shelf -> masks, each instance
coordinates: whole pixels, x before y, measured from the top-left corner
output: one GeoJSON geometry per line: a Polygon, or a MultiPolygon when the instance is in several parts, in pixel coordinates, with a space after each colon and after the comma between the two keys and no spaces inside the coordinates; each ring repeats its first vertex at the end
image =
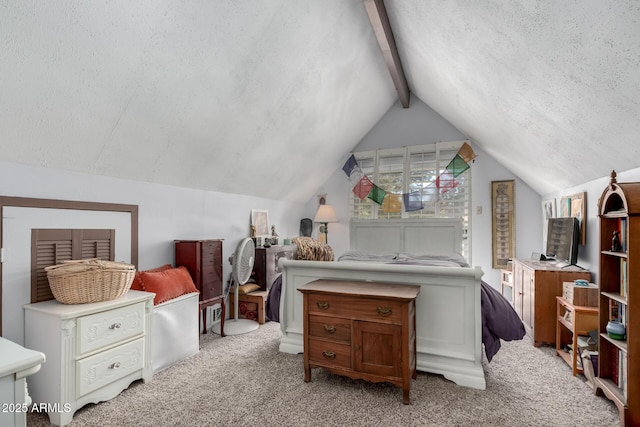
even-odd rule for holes
{"type": "Polygon", "coordinates": [[[640,251],[640,182],[619,183],[613,170],[610,182],[606,187],[598,201],[599,231],[599,284],[600,290],[598,347],[599,345],[598,370],[598,377],[594,383],[594,390],[597,394],[602,393],[614,403],[620,413],[620,420],[623,427],[640,426],[640,346],[640,318],[633,315],[640,306],[640,272],[637,267],[640,251]],[[626,340],[617,340],[609,337],[606,328],[609,320],[621,320],[626,324],[626,340]],[[611,251],[617,233],[622,251],[611,251]]]}
{"type": "Polygon", "coordinates": [[[606,255],[621,258],[627,258],[628,256],[626,252],[625,252],[604,251],[600,252],[604,255],[606,255]]]}
{"type": "Polygon", "coordinates": [[[607,397],[614,402],[617,406],[622,407],[627,405],[627,398],[626,400],[622,391],[612,380],[603,378],[597,378],[597,381],[607,397]]]}
{"type": "Polygon", "coordinates": [[[608,292],[601,292],[602,295],[608,298],[616,301],[619,303],[627,305],[627,298],[618,293],[608,292]]]}
{"type": "Polygon", "coordinates": [[[574,376],[579,373],[583,373],[582,367],[578,366],[582,359],[579,349],[579,344],[578,335],[588,335],[588,332],[598,328],[598,311],[597,307],[592,307],[574,306],[561,297],[557,295],[556,317],[557,323],[556,328],[556,353],[572,368],[572,372],[574,376]],[[570,334],[570,343],[566,341],[567,334],[563,334],[562,327],[566,328],[570,334]],[[564,351],[563,347],[570,344],[572,352],[571,354],[564,351]],[[566,313],[570,313],[571,321],[565,318],[566,313]]]}
{"type": "Polygon", "coordinates": [[[611,211],[604,213],[601,218],[610,219],[617,219],[624,218],[628,217],[628,213],[625,211],[611,211]]]}
{"type": "Polygon", "coordinates": [[[513,271],[510,269],[501,269],[501,292],[502,296],[510,302],[513,307],[514,302],[514,298],[513,291],[514,288],[513,283],[513,271]]]}
{"type": "MultiPolygon", "coordinates": [[[[563,359],[570,367],[573,365],[572,354],[569,353],[563,350],[557,350],[557,355],[563,359]]],[[[577,374],[578,373],[582,374],[583,370],[580,366],[576,366],[575,370],[577,374]]]]}
{"type": "Polygon", "coordinates": [[[605,333],[600,333],[601,338],[605,339],[607,341],[626,353],[628,352],[627,340],[616,340],[611,338],[605,333]]]}
{"type": "Polygon", "coordinates": [[[570,330],[573,330],[573,324],[567,320],[562,317],[558,317],[558,322],[570,330]]]}

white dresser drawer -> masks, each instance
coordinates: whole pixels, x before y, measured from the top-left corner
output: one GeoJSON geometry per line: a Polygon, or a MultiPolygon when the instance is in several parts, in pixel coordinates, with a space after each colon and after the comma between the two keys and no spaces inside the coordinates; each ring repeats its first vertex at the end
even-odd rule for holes
{"type": "Polygon", "coordinates": [[[25,305],[25,347],[45,353],[47,360],[39,371],[29,378],[29,391],[34,403],[50,405],[57,402],[66,404],[64,412],[51,407],[47,411],[50,423],[57,426],[63,426],[71,422],[75,412],[87,403],[96,403],[111,399],[135,381],[141,379],[145,382],[151,381],[153,373],[151,360],[153,293],[131,290],[118,299],[88,304],[62,304],[54,300],[25,305]]]}
{"type": "Polygon", "coordinates": [[[80,397],[104,386],[142,368],[144,360],[144,339],[142,338],[131,342],[86,358],[76,362],[76,376],[77,380],[76,391],[76,399],[80,397]]]}
{"type": "Polygon", "coordinates": [[[78,318],[77,322],[78,326],[78,355],[79,357],[85,354],[141,334],[144,332],[145,322],[145,303],[141,302],[127,306],[78,318]]]}

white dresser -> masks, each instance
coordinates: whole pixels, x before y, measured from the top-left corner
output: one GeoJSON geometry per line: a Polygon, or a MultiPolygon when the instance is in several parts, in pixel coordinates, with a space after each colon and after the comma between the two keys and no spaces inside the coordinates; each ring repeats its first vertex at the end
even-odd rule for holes
{"type": "Polygon", "coordinates": [[[25,346],[44,353],[47,361],[39,372],[28,379],[29,391],[34,403],[47,405],[47,411],[51,424],[64,425],[70,422],[76,410],[89,403],[95,403],[111,399],[136,380],[150,381],[153,375],[151,356],[151,318],[154,294],[140,291],[129,291],[126,295],[116,300],[89,304],[65,305],[53,300],[24,306],[25,310],[25,346]]]}
{"type": "Polygon", "coordinates": [[[0,336],[0,405],[0,426],[7,427],[26,427],[26,415],[30,408],[30,403],[26,391],[25,378],[37,372],[45,359],[45,355],[39,352],[27,349],[0,336]]]}

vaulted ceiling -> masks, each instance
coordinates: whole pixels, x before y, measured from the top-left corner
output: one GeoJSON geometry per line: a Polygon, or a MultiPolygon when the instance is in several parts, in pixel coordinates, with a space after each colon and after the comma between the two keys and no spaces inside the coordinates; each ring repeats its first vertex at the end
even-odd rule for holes
{"type": "MultiPolygon", "coordinates": [[[[399,98],[362,0],[158,0],[70,1],[6,0],[0,3],[0,160],[201,189],[304,202],[342,164],[346,156],[399,98]]],[[[640,90],[640,2],[612,0],[569,1],[493,0],[483,1],[387,0],[385,4],[411,98],[419,98],[542,195],[610,174],[611,169],[624,170],[640,167],[640,90]]]]}

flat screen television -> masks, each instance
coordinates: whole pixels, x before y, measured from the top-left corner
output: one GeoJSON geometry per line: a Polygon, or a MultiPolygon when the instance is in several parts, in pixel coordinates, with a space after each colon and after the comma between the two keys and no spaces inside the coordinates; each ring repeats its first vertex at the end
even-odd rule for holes
{"type": "Polygon", "coordinates": [[[579,238],[579,222],[577,218],[569,217],[571,218],[552,218],[548,219],[548,227],[546,251],[545,256],[549,259],[553,259],[575,265],[577,262],[579,238]]]}

